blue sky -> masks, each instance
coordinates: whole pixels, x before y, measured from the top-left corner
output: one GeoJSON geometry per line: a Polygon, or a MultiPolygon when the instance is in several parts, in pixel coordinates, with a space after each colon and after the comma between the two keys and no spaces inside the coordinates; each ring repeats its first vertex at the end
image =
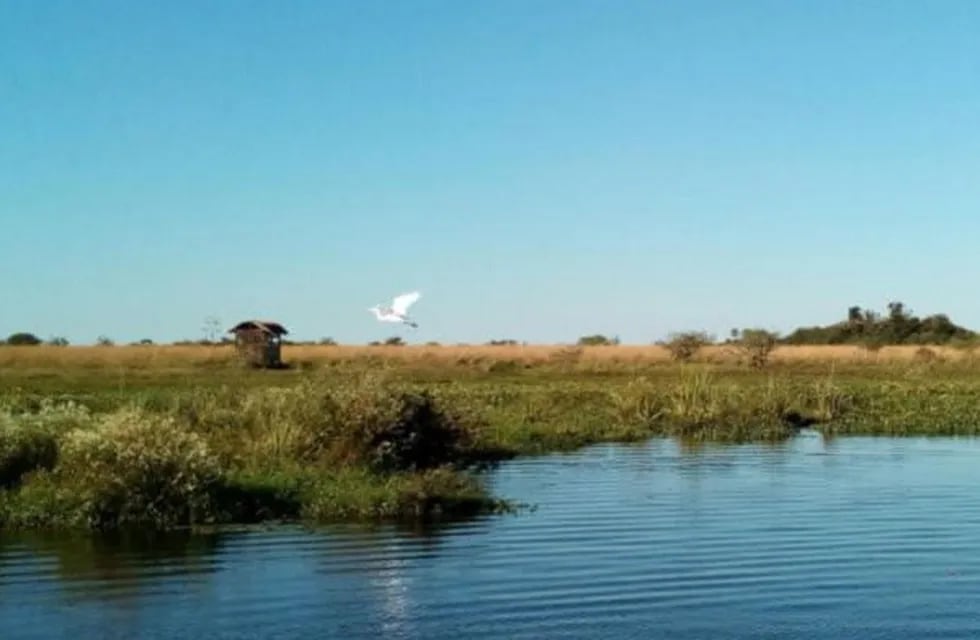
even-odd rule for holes
{"type": "Polygon", "coordinates": [[[972,295],[980,234],[980,5],[976,2],[441,1],[381,2],[114,2],[0,0],[0,335],[25,330],[87,344],[103,333],[117,340],[200,338],[205,317],[218,316],[226,327],[251,316],[280,320],[300,339],[331,336],[343,342],[364,342],[400,332],[371,318],[366,308],[406,289],[422,290],[411,341],[480,342],[499,337],[556,343],[599,332],[646,344],[674,330],[704,329],[722,336],[733,326],[780,329],[841,319],[852,303],[882,311],[889,300],[902,299],[915,313],[947,312],[958,322],[980,329],[980,297],[972,295]]]}

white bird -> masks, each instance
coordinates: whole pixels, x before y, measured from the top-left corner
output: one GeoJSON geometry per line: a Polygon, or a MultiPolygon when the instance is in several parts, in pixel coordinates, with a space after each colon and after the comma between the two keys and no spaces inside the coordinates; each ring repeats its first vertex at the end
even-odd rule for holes
{"type": "Polygon", "coordinates": [[[386,322],[404,323],[414,328],[419,327],[416,323],[407,317],[408,308],[420,298],[421,294],[416,291],[396,296],[389,306],[377,305],[368,309],[372,312],[379,321],[386,322]]]}

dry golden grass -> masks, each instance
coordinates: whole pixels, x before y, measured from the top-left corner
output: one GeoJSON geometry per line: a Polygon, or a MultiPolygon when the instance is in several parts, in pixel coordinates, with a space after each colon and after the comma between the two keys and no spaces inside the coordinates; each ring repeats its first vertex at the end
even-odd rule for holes
{"type": "MultiPolygon", "coordinates": [[[[505,361],[533,365],[575,362],[586,365],[639,365],[671,362],[669,352],[663,347],[655,345],[632,345],[577,347],[564,345],[448,346],[355,346],[285,345],[282,359],[291,363],[355,362],[377,358],[396,363],[460,365],[505,361]]],[[[235,362],[236,356],[233,346],[152,346],[138,346],[0,347],[0,367],[53,369],[88,368],[113,368],[142,369],[220,366],[235,362]]],[[[874,353],[858,346],[833,345],[829,346],[780,346],[772,353],[772,362],[785,363],[838,362],[847,364],[909,362],[924,358],[918,346],[888,346],[874,353]]],[[[738,350],[729,345],[712,345],[700,350],[694,361],[733,365],[741,359],[738,350]]],[[[928,347],[935,356],[946,361],[958,361],[970,356],[972,351],[947,347],[928,347]]]]}
{"type": "Polygon", "coordinates": [[[65,368],[93,368],[112,367],[143,368],[199,366],[232,362],[235,356],[233,348],[228,346],[205,347],[201,346],[73,346],[64,347],[43,346],[2,346],[0,350],[0,367],[65,368]]]}

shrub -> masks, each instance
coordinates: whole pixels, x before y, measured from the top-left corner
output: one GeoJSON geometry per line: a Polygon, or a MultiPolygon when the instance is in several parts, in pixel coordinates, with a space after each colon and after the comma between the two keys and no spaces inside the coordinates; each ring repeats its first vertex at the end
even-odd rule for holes
{"type": "Polygon", "coordinates": [[[751,367],[760,369],[765,367],[769,360],[771,353],[777,345],[778,339],[778,334],[762,329],[746,329],[741,331],[737,343],[738,347],[747,358],[751,367]]]}
{"type": "Polygon", "coordinates": [[[98,528],[130,524],[140,524],[164,528],[207,520],[211,512],[211,494],[221,477],[217,461],[202,438],[178,425],[173,419],[136,410],[124,410],[107,416],[96,429],[71,431],[64,439],[55,473],[58,483],[77,498],[72,522],[98,528]]]}
{"type": "Polygon", "coordinates": [[[24,332],[19,332],[11,335],[6,339],[6,344],[13,346],[34,346],[42,344],[42,340],[32,333],[24,332]]]}
{"type": "Polygon", "coordinates": [[[702,347],[712,342],[711,337],[705,332],[693,332],[674,333],[670,335],[668,340],[665,345],[674,360],[682,362],[690,361],[702,347]]]}
{"type": "Polygon", "coordinates": [[[27,482],[17,490],[0,491],[0,527],[21,528],[43,528],[55,526],[66,527],[75,527],[85,524],[78,519],[79,514],[84,512],[84,498],[71,487],[67,487],[57,481],[53,474],[46,470],[38,470],[30,475],[27,482]]]}
{"type": "Polygon", "coordinates": [[[8,417],[2,417],[0,421],[0,488],[11,487],[19,483],[24,475],[37,469],[52,469],[57,459],[57,443],[53,433],[21,427],[8,417]]]}
{"type": "Polygon", "coordinates": [[[447,411],[432,395],[393,388],[374,376],[366,376],[347,385],[338,386],[315,380],[308,380],[293,387],[256,390],[241,396],[228,391],[199,393],[186,400],[176,411],[196,431],[207,434],[224,462],[229,465],[265,469],[288,462],[305,464],[316,463],[345,466],[362,465],[379,472],[419,470],[467,460],[474,440],[475,422],[462,419],[460,413],[447,411]]]}
{"type": "Polygon", "coordinates": [[[38,469],[50,469],[54,467],[58,456],[58,436],[71,429],[88,426],[91,422],[91,415],[85,408],[73,403],[57,404],[44,400],[36,413],[14,413],[8,409],[0,414],[0,488],[18,485],[23,476],[38,469]]]}
{"type": "Polygon", "coordinates": [[[918,348],[915,352],[914,357],[917,362],[928,363],[940,360],[943,358],[935,351],[927,347],[923,346],[918,348]]]}
{"type": "Polygon", "coordinates": [[[877,354],[886,344],[886,340],[880,337],[869,337],[862,342],[863,346],[867,352],[877,354]]]}
{"type": "Polygon", "coordinates": [[[422,470],[466,460],[474,435],[454,416],[442,409],[430,394],[390,391],[377,387],[363,386],[338,397],[338,411],[332,432],[319,434],[320,446],[331,460],[363,464],[376,471],[386,472],[422,470]]]}

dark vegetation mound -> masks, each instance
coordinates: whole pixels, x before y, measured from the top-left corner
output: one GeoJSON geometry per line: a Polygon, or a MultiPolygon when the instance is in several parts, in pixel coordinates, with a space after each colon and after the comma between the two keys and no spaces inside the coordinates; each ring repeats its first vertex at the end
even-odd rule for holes
{"type": "Polygon", "coordinates": [[[921,318],[914,315],[900,302],[893,302],[888,305],[888,313],[883,316],[857,306],[850,307],[845,320],[826,326],[805,327],[797,329],[782,341],[787,344],[858,344],[877,345],[926,344],[947,344],[954,341],[968,341],[976,339],[977,333],[953,323],[946,314],[938,314],[921,318]]]}

